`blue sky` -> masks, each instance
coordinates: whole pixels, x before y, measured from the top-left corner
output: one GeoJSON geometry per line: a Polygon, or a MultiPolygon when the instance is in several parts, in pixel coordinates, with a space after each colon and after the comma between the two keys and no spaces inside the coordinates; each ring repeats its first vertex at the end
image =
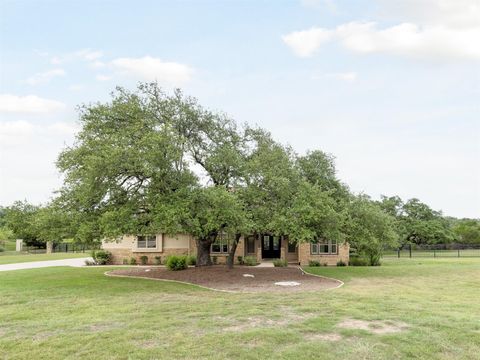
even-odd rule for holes
{"type": "Polygon", "coordinates": [[[27,199],[35,203],[47,201],[62,181],[53,164],[60,150],[72,142],[77,127],[75,105],[106,100],[116,84],[134,89],[137,82],[157,79],[167,90],[177,86],[209,108],[224,111],[239,121],[257,124],[270,130],[279,141],[291,144],[299,153],[318,148],[336,155],[339,177],[356,192],[364,192],[374,197],[397,194],[404,198],[416,197],[451,216],[480,217],[480,13],[479,0],[398,0],[342,1],[338,0],[266,1],[3,1],[0,6],[0,204],[7,205],[17,199],[27,199]]]}

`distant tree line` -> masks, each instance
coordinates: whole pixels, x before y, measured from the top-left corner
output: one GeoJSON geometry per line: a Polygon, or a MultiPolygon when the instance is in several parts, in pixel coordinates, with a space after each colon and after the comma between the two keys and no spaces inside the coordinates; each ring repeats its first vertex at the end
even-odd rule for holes
{"type": "Polygon", "coordinates": [[[66,148],[59,156],[57,166],[64,176],[64,184],[50,203],[44,206],[35,206],[25,202],[18,202],[0,212],[2,228],[16,238],[22,238],[29,244],[37,244],[69,238],[85,243],[106,239],[113,240],[125,234],[188,233],[195,237],[197,244],[197,265],[211,265],[210,246],[223,233],[231,234],[232,240],[228,262],[232,267],[236,245],[242,235],[269,233],[273,235],[285,235],[293,242],[311,242],[326,239],[349,242],[354,253],[367,258],[372,265],[378,264],[383,250],[407,243],[440,243],[456,241],[479,242],[479,220],[458,220],[444,217],[415,198],[404,202],[399,197],[384,197],[378,202],[363,194],[354,194],[337,177],[333,156],[316,149],[300,156],[291,148],[275,141],[268,132],[261,128],[238,124],[224,114],[210,111],[200,106],[196,99],[184,96],[179,90],[169,96],[154,83],[142,84],[134,92],[117,87],[110,102],[80,106],[80,131],[73,146],[66,148]]]}

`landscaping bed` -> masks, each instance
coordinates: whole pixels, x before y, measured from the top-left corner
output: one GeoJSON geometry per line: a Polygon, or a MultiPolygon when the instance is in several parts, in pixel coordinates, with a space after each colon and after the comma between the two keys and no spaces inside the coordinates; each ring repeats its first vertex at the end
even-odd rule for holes
{"type": "Polygon", "coordinates": [[[164,268],[159,268],[155,267],[149,268],[133,268],[113,270],[106,274],[113,276],[126,276],[185,282],[217,290],[239,292],[270,292],[315,291],[335,288],[341,285],[342,281],[311,275],[303,273],[298,267],[272,268],[261,268],[240,266],[230,269],[222,265],[217,266],[195,268],[191,267],[186,270],[178,271],[170,271],[164,268]],[[279,282],[293,282],[294,285],[290,284],[284,285],[275,285],[279,282]]]}

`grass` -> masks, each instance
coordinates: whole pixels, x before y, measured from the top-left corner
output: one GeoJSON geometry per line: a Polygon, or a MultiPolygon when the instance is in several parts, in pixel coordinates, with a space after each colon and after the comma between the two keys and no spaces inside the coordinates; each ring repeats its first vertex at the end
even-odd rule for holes
{"type": "Polygon", "coordinates": [[[4,264],[19,263],[38,261],[53,260],[67,259],[72,258],[87,257],[91,256],[89,252],[83,253],[63,253],[41,254],[34,254],[11,252],[0,252],[0,265],[4,264]]]}
{"type": "Polygon", "coordinates": [[[50,268],[0,273],[0,348],[5,358],[26,359],[153,359],[219,359],[230,358],[253,359],[265,358],[286,359],[412,359],[477,359],[480,348],[480,259],[407,259],[386,261],[383,267],[329,267],[307,268],[311,272],[344,280],[346,285],[339,289],[314,293],[270,294],[231,294],[214,292],[182,284],[139,279],[112,278],[102,275],[107,268],[50,268]],[[341,329],[337,325],[345,319],[376,320],[407,323],[408,329],[397,333],[379,335],[363,330],[341,329]],[[314,335],[339,334],[342,339],[336,342],[315,337],[314,335]]]}
{"type": "Polygon", "coordinates": [[[16,240],[4,240],[4,247],[5,251],[15,251],[16,247],[16,240]]]}

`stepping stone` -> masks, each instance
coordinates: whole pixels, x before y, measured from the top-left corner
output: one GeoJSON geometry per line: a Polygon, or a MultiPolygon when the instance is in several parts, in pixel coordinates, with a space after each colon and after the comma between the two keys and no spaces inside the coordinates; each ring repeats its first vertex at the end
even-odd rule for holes
{"type": "Polygon", "coordinates": [[[243,274],[243,278],[244,277],[254,278],[255,276],[252,274],[243,274]]]}
{"type": "Polygon", "coordinates": [[[299,282],[293,281],[283,281],[279,282],[275,282],[275,285],[282,286],[299,286],[300,284],[299,282]]]}

